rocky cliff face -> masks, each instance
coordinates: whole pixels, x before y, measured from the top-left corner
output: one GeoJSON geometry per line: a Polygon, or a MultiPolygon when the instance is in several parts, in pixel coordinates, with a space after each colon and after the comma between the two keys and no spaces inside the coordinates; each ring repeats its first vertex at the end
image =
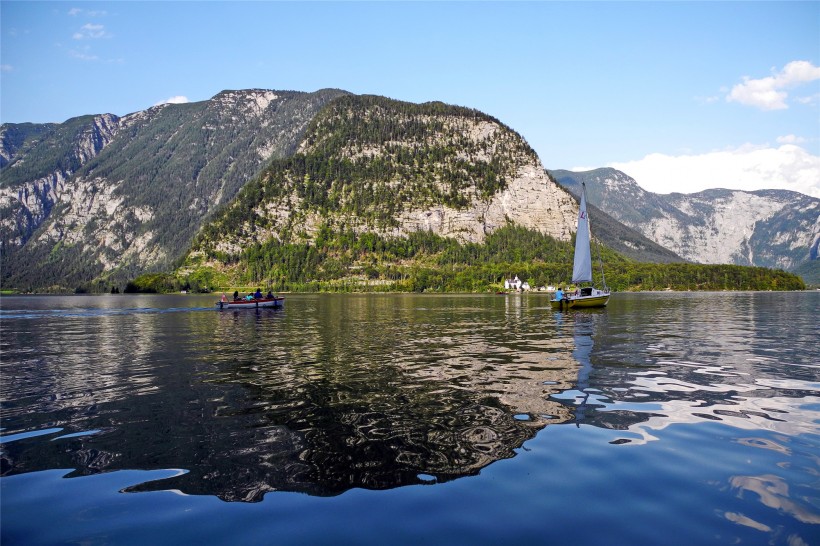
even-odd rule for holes
{"type": "Polygon", "coordinates": [[[690,195],[670,194],[668,202],[692,218],[702,220],[685,226],[665,218],[651,223],[648,229],[655,229],[659,236],[670,242],[677,240],[681,251],[701,263],[732,263],[742,265],[756,265],[791,270],[817,255],[817,247],[820,240],[820,200],[792,192],[781,191],[748,192],[724,190],[710,190],[690,195]]]}
{"type": "Polygon", "coordinates": [[[2,284],[22,288],[70,289],[94,280],[122,282],[137,273],[164,268],[184,252],[205,218],[217,207],[229,201],[247,181],[254,178],[270,159],[292,154],[306,126],[327,102],[345,93],[334,89],[311,93],[248,90],[222,92],[209,101],[176,105],[164,105],[121,117],[108,114],[74,119],[62,124],[5,124],[0,133],[0,213],[0,241],[3,259],[2,284]]]}
{"type": "Polygon", "coordinates": [[[441,236],[455,238],[463,242],[482,243],[486,235],[510,223],[538,231],[560,240],[569,240],[575,229],[575,221],[577,214],[577,205],[568,195],[549,179],[538,159],[520,165],[504,189],[485,201],[471,191],[469,204],[463,208],[440,206],[431,206],[420,208],[411,208],[397,218],[398,225],[389,235],[403,235],[415,231],[430,231],[441,236]]]}
{"type": "Polygon", "coordinates": [[[49,216],[55,204],[65,201],[66,183],[76,171],[98,154],[116,135],[120,126],[120,118],[108,114],[68,120],[63,127],[53,124],[38,127],[31,124],[16,125],[3,125],[0,129],[0,164],[3,168],[0,189],[0,229],[3,244],[15,247],[21,247],[49,216]]]}
{"type": "Polygon", "coordinates": [[[698,263],[751,265],[793,270],[817,260],[820,237],[820,200],[798,193],[779,190],[768,190],[751,192],[715,189],[693,194],[678,194],[662,195],[644,191],[630,176],[613,169],[598,169],[586,172],[552,171],[553,175],[571,191],[578,194],[581,181],[586,183],[589,200],[616,219],[684,258],[698,263]]]}

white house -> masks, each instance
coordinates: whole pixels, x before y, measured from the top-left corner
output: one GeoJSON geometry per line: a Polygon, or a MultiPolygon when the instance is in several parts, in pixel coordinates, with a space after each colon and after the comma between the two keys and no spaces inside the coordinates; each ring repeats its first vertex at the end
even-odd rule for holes
{"type": "Polygon", "coordinates": [[[529,282],[521,281],[517,275],[512,279],[506,279],[504,285],[505,289],[509,290],[526,291],[532,290],[529,284],[529,282]]]}
{"type": "Polygon", "coordinates": [[[504,285],[505,289],[509,289],[520,290],[522,286],[522,282],[517,275],[512,279],[506,279],[504,285]]]}

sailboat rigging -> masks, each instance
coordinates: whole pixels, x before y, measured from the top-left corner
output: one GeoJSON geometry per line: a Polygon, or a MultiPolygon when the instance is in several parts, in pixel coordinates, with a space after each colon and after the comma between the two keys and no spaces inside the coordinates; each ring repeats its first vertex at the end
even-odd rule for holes
{"type": "MultiPolygon", "coordinates": [[[[586,202],[586,193],[585,184],[582,182],[582,191],[579,210],[572,278],[572,283],[578,285],[585,283],[593,284],[590,239],[590,228],[586,202]]],[[[599,249],[599,260],[601,264],[602,280],[603,288],[599,289],[589,286],[580,287],[574,294],[568,293],[557,293],[555,299],[551,300],[551,306],[555,309],[602,307],[607,305],[610,294],[610,290],[606,286],[603,276],[603,265],[599,249]]]]}

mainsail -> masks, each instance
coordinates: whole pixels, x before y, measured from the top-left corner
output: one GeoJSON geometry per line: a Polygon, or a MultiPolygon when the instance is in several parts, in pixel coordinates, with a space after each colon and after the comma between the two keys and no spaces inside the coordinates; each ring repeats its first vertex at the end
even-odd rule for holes
{"type": "Polygon", "coordinates": [[[591,252],[590,247],[590,232],[589,221],[586,206],[585,184],[582,184],[582,192],[580,204],[576,237],[572,283],[592,282],[591,252]]]}

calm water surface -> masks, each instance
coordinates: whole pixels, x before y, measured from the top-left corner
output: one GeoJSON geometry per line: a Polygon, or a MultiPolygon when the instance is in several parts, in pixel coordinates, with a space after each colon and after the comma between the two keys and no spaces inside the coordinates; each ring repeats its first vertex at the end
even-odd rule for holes
{"type": "Polygon", "coordinates": [[[212,296],[139,296],[3,297],[0,301],[0,465],[1,544],[420,544],[820,544],[820,292],[791,293],[615,294],[606,310],[553,313],[544,296],[293,295],[282,310],[214,311],[212,296]]]}

